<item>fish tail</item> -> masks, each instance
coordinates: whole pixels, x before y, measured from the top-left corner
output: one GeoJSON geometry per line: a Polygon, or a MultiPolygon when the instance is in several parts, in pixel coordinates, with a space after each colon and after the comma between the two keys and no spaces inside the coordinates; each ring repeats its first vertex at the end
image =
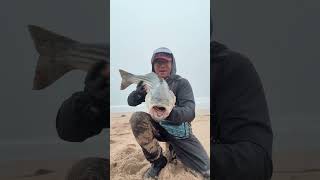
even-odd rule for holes
{"type": "Polygon", "coordinates": [[[49,31],[37,26],[32,25],[28,25],[28,29],[30,33],[37,51],[40,55],[37,63],[33,85],[33,90],[39,90],[44,88],[48,86],[64,75],[66,73],[70,71],[74,68],[67,63],[69,62],[61,63],[57,63],[55,59],[56,54],[67,49],[69,45],[77,42],[71,39],[57,34],[49,31]]]}
{"type": "Polygon", "coordinates": [[[61,35],[59,35],[55,33],[38,26],[32,25],[28,25],[28,29],[30,33],[35,46],[40,55],[55,55],[57,52],[66,50],[66,49],[70,44],[79,43],[76,41],[61,35]]]}
{"type": "Polygon", "coordinates": [[[133,82],[129,80],[134,76],[134,75],[125,71],[121,69],[119,69],[119,70],[122,80],[120,89],[123,90],[125,89],[133,83],[133,82]]]}

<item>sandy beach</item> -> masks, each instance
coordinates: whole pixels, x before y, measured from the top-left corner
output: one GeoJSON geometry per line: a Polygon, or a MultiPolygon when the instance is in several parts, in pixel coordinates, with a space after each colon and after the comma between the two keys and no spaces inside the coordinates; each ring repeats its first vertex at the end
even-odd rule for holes
{"type": "Polygon", "coordinates": [[[11,144],[0,145],[1,158],[0,159],[0,180],[64,180],[68,171],[77,162],[83,159],[91,157],[108,157],[109,147],[106,145],[109,133],[108,130],[102,132],[97,136],[91,138],[81,143],[75,143],[67,142],[57,139],[57,140],[48,138],[46,142],[32,143],[24,141],[24,143],[20,143],[15,145],[11,144]]]}
{"type": "Polygon", "coordinates": [[[0,179],[3,180],[59,180],[64,180],[67,172],[70,168],[77,160],[16,160],[18,161],[14,161],[2,162],[0,164],[0,168],[1,172],[0,179]]]}
{"type": "MultiPolygon", "coordinates": [[[[134,180],[140,180],[143,174],[150,166],[150,164],[144,157],[140,147],[136,142],[130,128],[129,119],[132,113],[111,113],[110,145],[111,179],[116,180],[123,180],[127,179],[134,180]]],[[[202,110],[197,110],[196,117],[192,124],[193,131],[205,148],[208,154],[210,154],[210,115],[208,111],[202,110]]],[[[176,164],[168,164],[161,172],[159,179],[182,179],[186,180],[201,179],[201,177],[196,173],[185,167],[179,162],[176,164]]],[[[164,150],[165,148],[165,143],[160,143],[164,150]]]]}
{"type": "MultiPolygon", "coordinates": [[[[0,161],[0,179],[7,180],[64,180],[67,172],[74,163],[86,157],[91,157],[102,156],[107,151],[105,143],[105,137],[110,133],[107,131],[98,136],[81,144],[67,143],[51,145],[41,145],[35,146],[32,150],[38,149],[37,154],[41,151],[46,152],[40,157],[44,159],[37,158],[33,160],[19,160],[21,156],[17,157],[18,160],[5,160],[0,161]],[[85,150],[86,147],[92,149],[89,151],[85,150]],[[56,153],[58,157],[51,156],[56,153]],[[101,151],[100,153],[95,151],[101,151]]],[[[110,136],[111,179],[118,180],[140,180],[142,175],[150,165],[144,158],[140,148],[136,142],[131,131],[129,123],[129,119],[132,113],[112,113],[110,136]]],[[[275,149],[273,153],[273,158],[274,170],[272,180],[320,180],[320,149],[314,147],[297,145],[295,142],[284,139],[282,142],[287,142],[286,146],[280,146],[280,144],[275,144],[275,149]]],[[[208,111],[197,111],[197,115],[192,124],[193,130],[209,154],[210,150],[209,127],[210,124],[209,119],[210,117],[208,111]]],[[[182,165],[168,164],[165,169],[161,172],[160,179],[181,179],[186,180],[201,179],[198,175],[191,172],[182,165]]],[[[19,147],[19,151],[13,153],[20,154],[24,152],[29,154],[31,148],[23,146],[19,147]]],[[[13,156],[7,152],[13,149],[4,149],[2,146],[2,153],[8,156],[13,156]]],[[[281,134],[280,138],[276,133],[275,142],[285,135],[281,134]]],[[[33,159],[36,154],[29,155],[29,159],[33,159]]],[[[276,132],[283,132],[279,130],[276,132]]]]}

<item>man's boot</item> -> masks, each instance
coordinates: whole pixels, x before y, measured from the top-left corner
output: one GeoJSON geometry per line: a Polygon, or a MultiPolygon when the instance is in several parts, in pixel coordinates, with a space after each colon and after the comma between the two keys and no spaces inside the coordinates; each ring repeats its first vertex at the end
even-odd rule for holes
{"type": "Polygon", "coordinates": [[[166,143],[166,155],[168,162],[169,163],[177,164],[175,163],[177,163],[176,158],[176,154],[171,144],[166,143]]]}
{"type": "Polygon", "coordinates": [[[144,179],[157,179],[160,172],[166,165],[167,163],[167,159],[161,154],[159,158],[158,159],[153,161],[152,163],[151,161],[151,166],[146,172],[144,175],[144,179]]]}

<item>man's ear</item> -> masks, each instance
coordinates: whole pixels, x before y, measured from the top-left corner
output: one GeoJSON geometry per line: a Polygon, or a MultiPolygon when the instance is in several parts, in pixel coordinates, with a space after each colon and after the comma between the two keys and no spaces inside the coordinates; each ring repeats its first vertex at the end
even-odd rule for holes
{"type": "Polygon", "coordinates": [[[155,72],[154,65],[154,63],[152,63],[152,72],[155,72]]]}

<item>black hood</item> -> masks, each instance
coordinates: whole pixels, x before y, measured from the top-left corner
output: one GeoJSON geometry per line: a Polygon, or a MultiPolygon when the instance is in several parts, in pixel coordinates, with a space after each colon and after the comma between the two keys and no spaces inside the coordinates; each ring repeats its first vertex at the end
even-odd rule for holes
{"type": "Polygon", "coordinates": [[[210,50],[212,54],[210,55],[214,58],[212,59],[217,59],[214,57],[222,56],[227,49],[228,51],[228,48],[224,45],[216,41],[211,41],[210,46],[210,50]]]}
{"type": "Polygon", "coordinates": [[[170,49],[169,49],[165,47],[161,47],[157,49],[153,52],[153,54],[151,59],[152,71],[152,72],[156,72],[154,71],[153,62],[152,64],[155,54],[160,53],[167,53],[171,55],[172,59],[172,64],[171,69],[172,67],[171,71],[169,79],[170,79],[176,76],[177,68],[176,69],[176,64],[174,56],[170,49]]]}
{"type": "Polygon", "coordinates": [[[223,44],[216,41],[212,41],[210,44],[211,51],[212,50],[213,50],[217,52],[222,52],[223,50],[227,50],[228,48],[223,44]]]}

